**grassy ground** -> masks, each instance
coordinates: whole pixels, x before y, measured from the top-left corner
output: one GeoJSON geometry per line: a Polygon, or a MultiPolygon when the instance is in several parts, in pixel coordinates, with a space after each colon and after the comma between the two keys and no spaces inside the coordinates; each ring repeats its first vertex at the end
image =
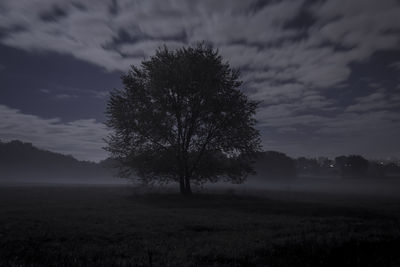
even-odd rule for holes
{"type": "Polygon", "coordinates": [[[296,192],[260,191],[254,196],[222,191],[198,194],[189,199],[173,193],[139,194],[129,186],[4,186],[0,188],[0,266],[291,266],[400,266],[400,198],[331,195],[314,193],[310,194],[296,192]]]}

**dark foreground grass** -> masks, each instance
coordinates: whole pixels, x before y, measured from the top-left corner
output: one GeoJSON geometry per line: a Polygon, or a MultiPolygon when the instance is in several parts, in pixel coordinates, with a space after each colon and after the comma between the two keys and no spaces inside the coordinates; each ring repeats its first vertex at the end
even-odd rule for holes
{"type": "Polygon", "coordinates": [[[307,196],[307,201],[302,200],[301,195],[290,195],[266,191],[264,197],[217,193],[196,195],[191,198],[184,198],[174,193],[158,194],[137,194],[132,187],[114,186],[81,187],[75,186],[43,186],[29,187],[17,186],[13,187],[0,187],[0,266],[288,266],[400,266],[400,202],[396,199],[373,199],[339,196],[307,196]]]}

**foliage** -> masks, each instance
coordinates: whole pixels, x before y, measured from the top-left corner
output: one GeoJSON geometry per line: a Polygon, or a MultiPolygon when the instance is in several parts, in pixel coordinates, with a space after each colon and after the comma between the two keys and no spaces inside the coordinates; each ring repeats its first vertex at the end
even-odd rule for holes
{"type": "Polygon", "coordinates": [[[285,154],[280,152],[274,151],[265,151],[267,152],[262,152],[258,154],[257,160],[255,166],[258,174],[266,178],[291,178],[296,177],[297,173],[296,168],[296,162],[285,154]]]}
{"type": "Polygon", "coordinates": [[[148,60],[144,60],[139,67],[133,66],[127,74],[122,76],[124,88],[113,92],[110,97],[106,113],[108,117],[107,125],[113,130],[113,134],[107,138],[108,150],[122,165],[121,174],[125,176],[136,175],[144,182],[151,183],[176,181],[180,183],[181,193],[191,193],[190,183],[214,182],[223,179],[238,183],[242,182],[248,174],[252,172],[251,164],[254,152],[260,149],[259,133],[254,127],[256,122],[253,117],[256,111],[257,103],[248,99],[239,89],[242,83],[239,79],[239,72],[231,68],[212,47],[201,43],[194,47],[171,50],[166,47],[161,48],[148,60]]]}
{"type": "Polygon", "coordinates": [[[103,167],[103,165],[87,161],[80,161],[69,155],[65,155],[37,148],[30,143],[20,142],[22,141],[15,140],[8,142],[0,142],[0,181],[15,182],[42,182],[46,181],[51,182],[104,182],[107,178],[111,181],[112,175],[112,170],[103,167]]]}
{"type": "Polygon", "coordinates": [[[400,176],[400,166],[397,164],[393,162],[389,162],[391,163],[388,163],[383,166],[385,174],[386,174],[390,177],[395,177],[399,178],[400,176]]]}
{"type": "Polygon", "coordinates": [[[335,160],[336,165],[340,170],[342,177],[362,177],[366,175],[368,170],[369,163],[366,159],[359,155],[351,155],[349,156],[344,156],[336,157],[335,160]]]}
{"type": "Polygon", "coordinates": [[[297,172],[299,176],[312,177],[328,177],[332,178],[338,175],[338,171],[335,167],[334,161],[326,157],[310,158],[302,157],[296,158],[296,166],[297,172]]]}

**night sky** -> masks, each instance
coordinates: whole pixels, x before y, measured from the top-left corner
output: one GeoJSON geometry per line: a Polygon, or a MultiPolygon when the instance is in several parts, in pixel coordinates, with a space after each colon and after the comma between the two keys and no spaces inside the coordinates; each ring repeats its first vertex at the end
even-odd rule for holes
{"type": "Polygon", "coordinates": [[[400,157],[400,1],[392,0],[270,1],[217,0],[194,1],[175,0],[111,1],[89,0],[82,1],[52,0],[1,0],[0,5],[0,139],[6,141],[17,139],[30,142],[41,148],[72,155],[79,159],[98,161],[107,157],[102,139],[107,135],[104,113],[109,91],[121,87],[120,77],[132,64],[136,65],[153,54],[156,48],[164,44],[171,48],[177,48],[204,40],[214,45],[230,64],[241,70],[244,92],[253,99],[262,101],[257,116],[265,150],[277,150],[292,156],[336,156],[344,154],[360,154],[370,158],[400,157]]]}

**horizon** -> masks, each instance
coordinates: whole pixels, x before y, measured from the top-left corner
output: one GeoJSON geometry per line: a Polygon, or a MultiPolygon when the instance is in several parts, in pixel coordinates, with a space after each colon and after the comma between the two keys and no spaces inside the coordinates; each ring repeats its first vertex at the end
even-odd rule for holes
{"type": "MultiPolygon", "coordinates": [[[[4,142],[5,141],[0,139],[0,145],[3,144],[8,144],[12,142],[20,142],[23,144],[27,145],[31,145],[36,148],[43,151],[58,154],[64,156],[71,157],[76,160],[82,162],[94,163],[98,164],[105,160],[112,159],[112,157],[107,157],[98,161],[87,160],[81,159],[76,158],[74,155],[61,153],[61,152],[54,151],[38,147],[33,144],[29,142],[26,142],[19,140],[16,139],[4,142]]],[[[270,150],[262,150],[261,153],[276,152],[282,153],[287,156],[293,159],[293,160],[297,160],[301,158],[320,160],[321,159],[327,159],[332,160],[334,161],[336,157],[345,156],[352,156],[357,154],[339,154],[333,157],[318,156],[318,155],[314,156],[306,155],[301,155],[297,157],[290,156],[285,153],[280,151],[270,150]]],[[[372,158],[364,157],[363,155],[359,155],[372,162],[383,163],[394,163],[399,166],[400,166],[400,159],[396,157],[380,158],[372,158]]]]}
{"type": "Polygon", "coordinates": [[[0,81],[2,85],[0,92],[0,139],[6,141],[16,139],[31,143],[40,148],[72,156],[77,159],[98,162],[108,157],[103,139],[110,133],[104,125],[106,105],[109,93],[113,88],[122,89],[120,75],[127,72],[130,65],[137,65],[154,54],[156,48],[165,44],[171,49],[192,45],[201,40],[212,44],[233,67],[241,70],[242,90],[251,99],[261,101],[256,117],[264,151],[280,151],[292,157],[333,157],[341,155],[358,154],[370,159],[400,158],[400,74],[400,4],[397,0],[303,1],[284,0],[280,1],[199,1],[192,5],[182,1],[102,1],[79,3],[72,1],[49,1],[45,0],[25,1],[5,0],[0,5],[0,81]]]}

